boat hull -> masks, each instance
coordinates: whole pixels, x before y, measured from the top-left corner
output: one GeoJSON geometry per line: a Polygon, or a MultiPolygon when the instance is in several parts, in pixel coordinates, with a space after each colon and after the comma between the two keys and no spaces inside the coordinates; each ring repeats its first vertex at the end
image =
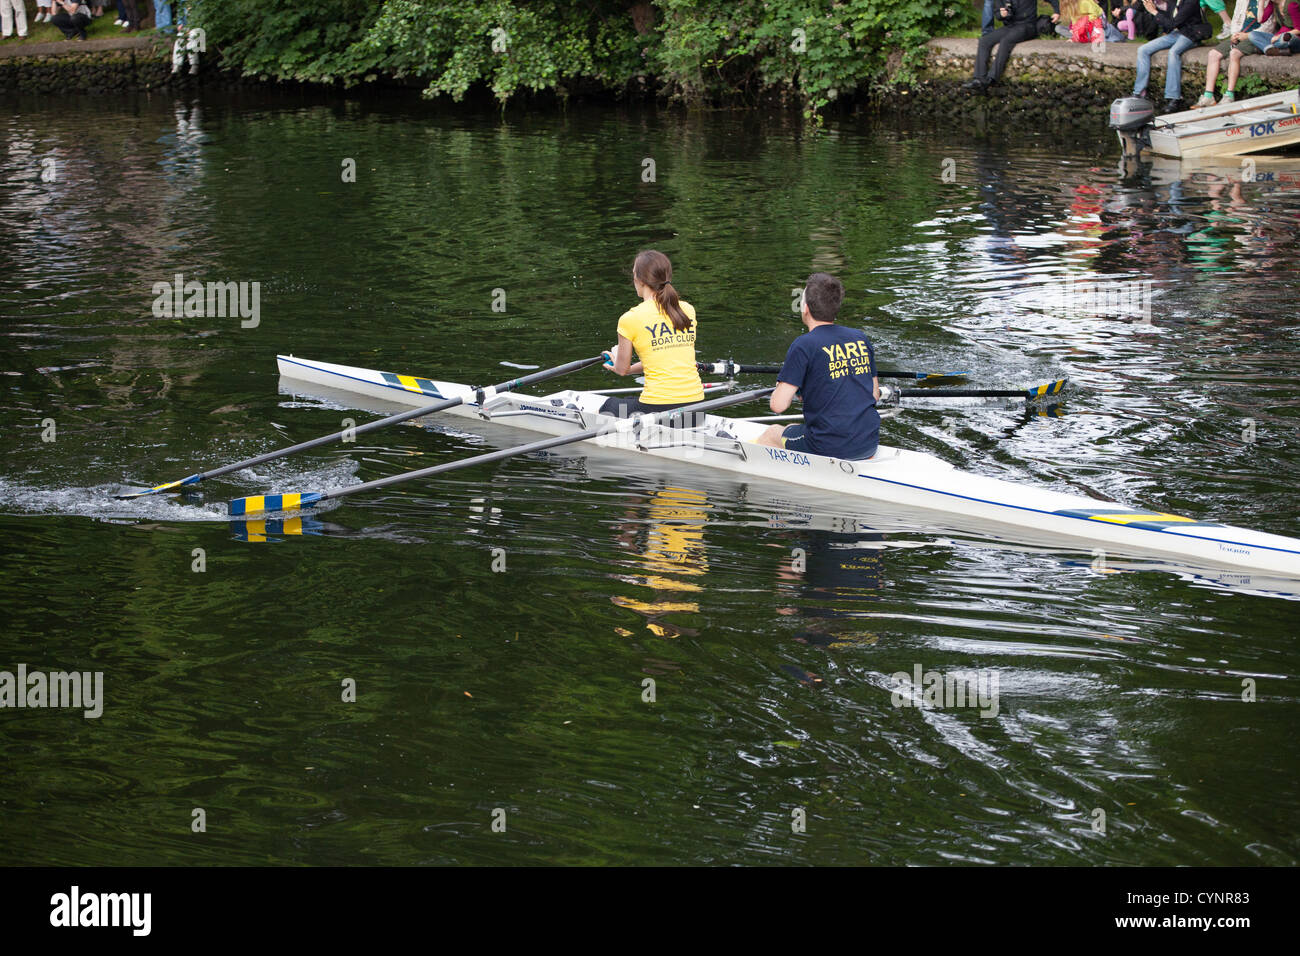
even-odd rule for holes
{"type": "MultiPolygon", "coordinates": [[[[588,442],[638,455],[859,498],[921,512],[938,512],[1001,528],[1021,528],[1038,540],[1045,536],[1073,543],[1096,554],[1173,557],[1200,567],[1229,568],[1300,579],[1300,540],[1241,528],[1094,500],[1083,496],[964,472],[931,455],[882,445],[871,460],[857,462],[771,448],[753,443],[765,425],[709,415],[703,428],[685,431],[652,424],[602,434],[588,442]]],[[[479,404],[474,390],[461,384],[284,356],[278,358],[283,385],[295,392],[297,383],[324,388],[331,395],[355,395],[413,407],[431,404],[442,398],[461,397],[465,403],[440,414],[510,426],[533,432],[559,436],[595,426],[608,419],[598,414],[604,395],[570,390],[539,397],[505,393],[479,404]]]]}
{"type": "Polygon", "coordinates": [[[1226,105],[1166,114],[1158,118],[1149,130],[1150,149],[1156,155],[1188,159],[1237,156],[1287,148],[1300,144],[1300,92],[1291,90],[1283,93],[1262,95],[1226,105]]]}

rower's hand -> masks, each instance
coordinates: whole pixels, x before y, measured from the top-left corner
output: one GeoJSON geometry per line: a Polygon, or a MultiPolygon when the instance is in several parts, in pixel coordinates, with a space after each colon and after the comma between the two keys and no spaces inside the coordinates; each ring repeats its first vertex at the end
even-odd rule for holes
{"type": "Polygon", "coordinates": [[[613,372],[614,368],[613,349],[606,350],[601,353],[605,361],[604,362],[603,369],[613,372]]]}

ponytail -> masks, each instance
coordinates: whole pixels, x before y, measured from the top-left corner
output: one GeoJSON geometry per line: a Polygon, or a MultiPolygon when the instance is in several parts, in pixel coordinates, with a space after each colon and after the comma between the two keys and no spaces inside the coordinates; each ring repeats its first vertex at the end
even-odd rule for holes
{"type": "Polygon", "coordinates": [[[638,254],[634,263],[633,273],[635,278],[644,285],[654,290],[654,299],[658,307],[671,321],[675,331],[680,332],[691,330],[693,323],[681,307],[677,292],[671,283],[672,269],[668,257],[655,250],[647,250],[638,254]]]}
{"type": "Polygon", "coordinates": [[[660,309],[669,317],[676,331],[681,332],[690,330],[692,326],[692,321],[680,307],[678,294],[670,282],[666,282],[655,294],[655,300],[660,309]]]}

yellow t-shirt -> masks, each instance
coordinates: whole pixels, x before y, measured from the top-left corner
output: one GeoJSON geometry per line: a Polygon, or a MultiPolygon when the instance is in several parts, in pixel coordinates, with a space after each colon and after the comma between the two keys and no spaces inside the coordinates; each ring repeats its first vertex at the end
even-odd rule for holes
{"type": "MultiPolygon", "coordinates": [[[[643,300],[640,304],[624,313],[618,321],[618,334],[629,339],[644,369],[645,385],[639,400],[644,404],[663,405],[704,400],[704,391],[696,365],[695,348],[697,323],[693,320],[690,330],[682,332],[675,331],[671,321],[655,302],[643,300]]],[[[695,310],[688,302],[680,301],[682,312],[695,321],[695,310]]]]}

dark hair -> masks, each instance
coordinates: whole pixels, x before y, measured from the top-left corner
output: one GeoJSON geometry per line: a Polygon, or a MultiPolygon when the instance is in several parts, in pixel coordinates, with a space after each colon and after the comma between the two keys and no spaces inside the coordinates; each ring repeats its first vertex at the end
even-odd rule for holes
{"type": "Polygon", "coordinates": [[[804,291],[804,300],[813,319],[819,322],[834,322],[836,318],[844,297],[844,288],[840,280],[830,274],[818,272],[809,276],[804,291]]]}
{"type": "Polygon", "coordinates": [[[692,327],[692,321],[681,308],[678,295],[671,283],[672,269],[670,261],[667,256],[655,250],[647,250],[639,253],[634,261],[633,274],[636,280],[653,290],[655,302],[671,321],[676,331],[687,331],[692,327]]]}

